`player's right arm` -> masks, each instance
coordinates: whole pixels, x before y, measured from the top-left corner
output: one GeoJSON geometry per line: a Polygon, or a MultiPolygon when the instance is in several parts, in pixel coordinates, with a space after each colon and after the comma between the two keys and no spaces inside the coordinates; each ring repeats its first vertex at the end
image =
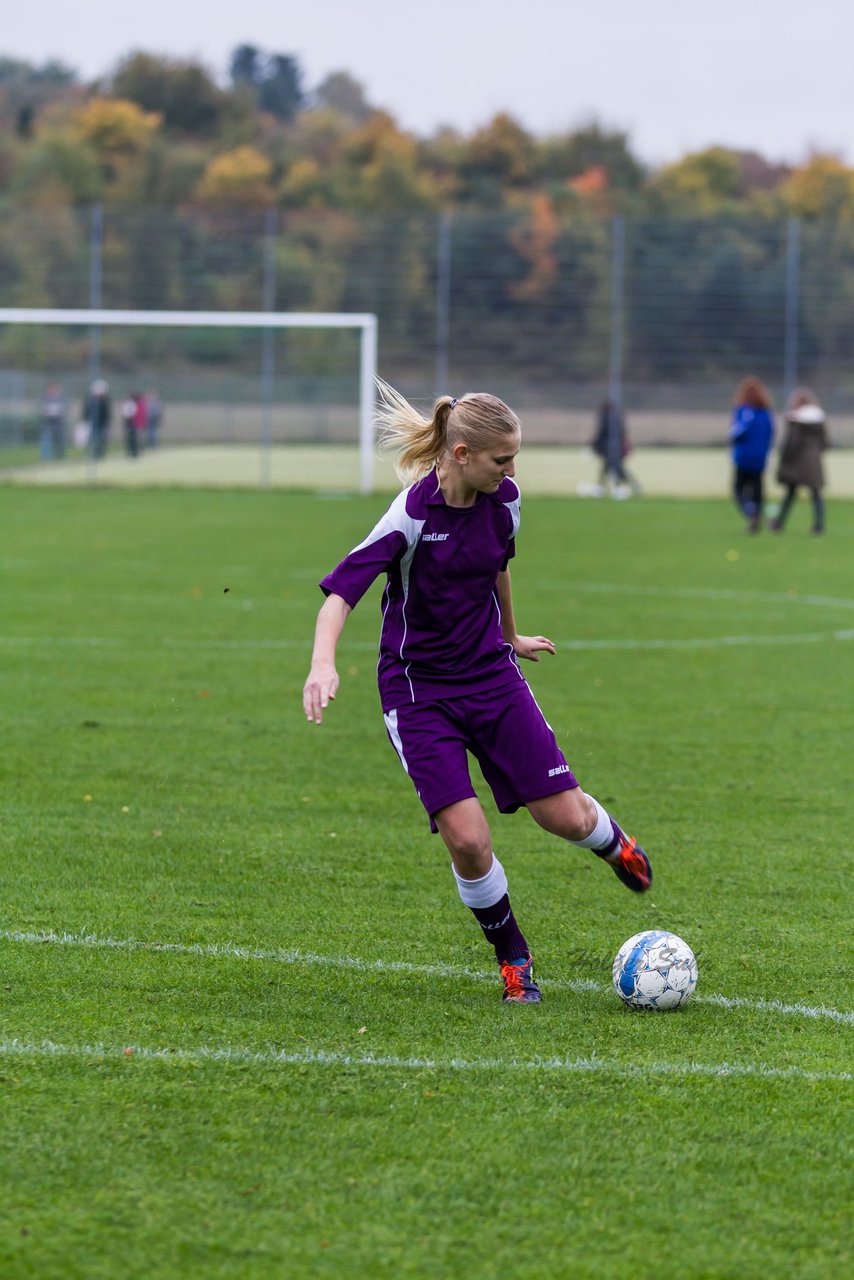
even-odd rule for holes
{"type": "Polygon", "coordinates": [[[351,609],[350,605],[340,596],[330,593],[320,609],[317,619],[311,668],[303,690],[303,704],[308,722],[321,723],[323,711],[336,696],[339,680],[335,663],[337,644],[351,609]]]}
{"type": "Polygon", "coordinates": [[[407,490],[397,497],[366,539],[359,543],[319,585],[327,597],[318,615],[311,669],[304,688],[304,709],[309,722],[321,723],[323,711],[336,694],[339,680],[335,666],[336,648],[347,617],[379,575],[384,572],[398,559],[408,544],[416,540],[423,520],[419,522],[408,516],[406,510],[407,490]]]}

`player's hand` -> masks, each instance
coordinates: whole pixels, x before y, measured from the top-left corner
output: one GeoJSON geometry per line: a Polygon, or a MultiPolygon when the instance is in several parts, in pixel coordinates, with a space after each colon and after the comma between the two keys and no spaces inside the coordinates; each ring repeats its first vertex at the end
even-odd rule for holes
{"type": "Polygon", "coordinates": [[[536,636],[532,637],[517,635],[512,642],[514,651],[517,656],[534,662],[539,661],[539,652],[556,653],[555,646],[551,640],[543,636],[536,636]]]}
{"type": "Polygon", "coordinates": [[[308,722],[322,723],[323,713],[330,701],[335,699],[340,679],[334,666],[325,666],[317,669],[312,667],[303,690],[303,705],[308,722]]]}

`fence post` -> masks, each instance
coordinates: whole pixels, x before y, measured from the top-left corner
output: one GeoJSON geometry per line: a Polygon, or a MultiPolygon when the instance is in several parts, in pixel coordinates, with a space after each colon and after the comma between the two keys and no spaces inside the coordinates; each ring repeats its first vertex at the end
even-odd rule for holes
{"type": "MultiPolygon", "coordinates": [[[[103,208],[99,203],[91,207],[90,218],[89,255],[89,309],[99,309],[102,305],[103,218],[103,208]]],[[[100,326],[92,325],[89,330],[89,385],[100,376],[100,326]]]]}
{"type": "MultiPolygon", "coordinates": [[[[269,487],[272,479],[272,414],[274,387],[274,329],[268,328],[262,331],[262,351],[261,458],[260,481],[262,487],[269,487]]],[[[276,280],[276,262],[275,258],[277,223],[276,212],[269,208],[265,213],[263,240],[262,310],[272,312],[275,308],[276,280]]]]}
{"type": "MultiPolygon", "coordinates": [[[[102,307],[103,221],[103,206],[95,203],[90,212],[89,257],[89,308],[94,309],[102,307]]],[[[84,405],[88,403],[92,385],[101,375],[100,326],[92,324],[89,329],[89,381],[83,396],[84,405]]],[[[86,476],[88,485],[94,486],[97,482],[96,434],[93,426],[90,422],[90,437],[87,450],[86,476]]]]}
{"type": "Polygon", "coordinates": [[[625,226],[623,218],[619,215],[613,215],[611,226],[611,295],[610,318],[610,345],[608,391],[608,399],[619,407],[622,403],[624,303],[625,255],[625,226]]]}
{"type": "Polygon", "coordinates": [[[798,382],[798,329],[800,298],[800,220],[790,216],[787,225],[786,250],[786,287],[785,310],[784,359],[784,394],[787,398],[798,382]]]}
{"type": "Polygon", "coordinates": [[[434,395],[448,394],[449,388],[450,303],[451,281],[451,242],[452,214],[448,209],[439,213],[437,255],[436,313],[436,354],[434,395]]]}

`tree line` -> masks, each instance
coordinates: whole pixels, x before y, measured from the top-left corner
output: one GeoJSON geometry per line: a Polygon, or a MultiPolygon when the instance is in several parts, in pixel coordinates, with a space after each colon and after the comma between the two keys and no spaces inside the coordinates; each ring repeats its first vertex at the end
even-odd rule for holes
{"type": "Polygon", "coordinates": [[[45,205],[196,205],[208,208],[313,208],[405,212],[460,208],[521,211],[546,202],[557,216],[580,210],[643,216],[705,217],[747,212],[765,217],[854,219],[854,171],[833,155],[814,155],[798,166],[773,164],[758,154],[712,146],[652,171],[634,153],[627,135],[593,120],[561,134],[535,137],[508,113],[500,113],[467,135],[447,126],[424,138],[402,129],[391,114],[370,104],[363,87],[342,69],[309,90],[297,57],[244,44],[233,50],[224,86],[198,61],[132,51],[107,75],[88,84],[59,62],[35,64],[0,56],[0,201],[45,205]]]}
{"type": "MultiPolygon", "coordinates": [[[[535,137],[504,112],[467,134],[444,127],[423,138],[404,130],[343,70],[308,88],[297,58],[243,44],[233,51],[225,85],[198,62],[134,51],[106,76],[87,84],[65,66],[0,58],[0,298],[4,305],[204,309],[368,310],[379,314],[384,362],[429,366],[447,308],[449,356],[485,380],[501,369],[525,368],[533,379],[604,382],[613,332],[613,231],[616,219],[626,228],[621,308],[625,376],[637,382],[705,384],[734,377],[746,363],[770,380],[779,376],[795,303],[799,367],[823,384],[847,382],[848,355],[854,347],[854,172],[835,156],[814,155],[798,166],[774,165],[758,154],[711,147],[653,171],[636,156],[626,134],[592,121],[559,135],[535,137]],[[797,221],[797,262],[791,256],[793,222],[797,221]]],[[[194,361],[240,359],[240,338],[211,332],[192,336],[194,361]]],[[[33,336],[8,328],[0,337],[0,359],[19,367],[34,357],[33,336]]],[[[328,364],[330,341],[299,341],[300,367],[328,364]]]]}

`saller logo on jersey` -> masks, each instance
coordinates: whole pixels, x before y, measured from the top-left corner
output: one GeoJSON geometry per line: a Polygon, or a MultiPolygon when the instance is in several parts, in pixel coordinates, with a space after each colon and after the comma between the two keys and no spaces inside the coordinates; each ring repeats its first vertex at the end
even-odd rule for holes
{"type": "Polygon", "coordinates": [[[441,542],[448,539],[449,535],[448,533],[428,533],[422,535],[422,541],[441,542]]]}
{"type": "Polygon", "coordinates": [[[565,763],[553,768],[548,771],[548,777],[552,777],[570,772],[569,766],[565,763]]]}

